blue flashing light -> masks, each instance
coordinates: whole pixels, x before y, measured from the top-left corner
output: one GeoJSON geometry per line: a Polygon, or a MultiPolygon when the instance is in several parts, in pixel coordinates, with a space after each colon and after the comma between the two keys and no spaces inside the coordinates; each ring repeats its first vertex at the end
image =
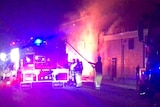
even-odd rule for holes
{"type": "Polygon", "coordinates": [[[34,43],[35,44],[39,46],[41,43],[42,45],[43,40],[42,40],[38,38],[38,39],[35,40],[34,43]]]}

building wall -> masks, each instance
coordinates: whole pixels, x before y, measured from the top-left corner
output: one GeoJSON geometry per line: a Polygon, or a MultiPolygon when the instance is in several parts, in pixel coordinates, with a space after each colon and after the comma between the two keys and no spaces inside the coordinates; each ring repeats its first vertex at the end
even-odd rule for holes
{"type": "Polygon", "coordinates": [[[145,66],[144,65],[144,47],[142,42],[139,42],[137,34],[137,31],[131,31],[133,32],[129,32],[113,35],[104,35],[103,38],[103,45],[101,48],[101,53],[103,60],[103,70],[104,78],[110,78],[108,79],[119,78],[128,78],[135,79],[135,69],[138,64],[141,67],[145,66]]]}

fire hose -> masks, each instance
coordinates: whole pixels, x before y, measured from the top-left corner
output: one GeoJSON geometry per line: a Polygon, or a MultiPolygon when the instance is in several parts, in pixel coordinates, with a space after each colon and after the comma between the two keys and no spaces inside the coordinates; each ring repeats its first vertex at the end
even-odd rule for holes
{"type": "Polygon", "coordinates": [[[66,43],[77,53],[86,61],[89,63],[89,61],[82,55],[70,44],[66,39],[65,42],[66,43]]]}

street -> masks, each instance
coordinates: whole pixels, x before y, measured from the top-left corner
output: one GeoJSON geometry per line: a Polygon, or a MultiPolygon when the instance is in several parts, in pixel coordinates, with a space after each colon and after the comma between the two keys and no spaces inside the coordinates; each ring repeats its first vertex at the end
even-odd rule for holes
{"type": "Polygon", "coordinates": [[[31,89],[20,89],[11,87],[9,88],[2,88],[0,91],[0,107],[66,107],[115,107],[148,107],[149,103],[149,101],[145,98],[138,96],[137,92],[134,90],[121,88],[108,85],[102,85],[101,89],[99,90],[94,89],[93,84],[94,83],[84,83],[82,88],[70,87],[68,86],[64,88],[57,88],[53,89],[50,87],[43,87],[35,86],[31,89]]]}

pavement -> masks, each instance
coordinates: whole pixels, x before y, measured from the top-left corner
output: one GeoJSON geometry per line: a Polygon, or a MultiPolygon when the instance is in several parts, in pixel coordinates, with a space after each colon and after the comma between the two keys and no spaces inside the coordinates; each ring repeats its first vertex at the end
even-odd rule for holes
{"type": "Polygon", "coordinates": [[[104,79],[106,80],[102,80],[102,84],[105,85],[109,85],[123,88],[128,89],[137,90],[136,80],[128,79],[122,79],[114,80],[110,80],[104,79]]]}
{"type": "MultiPolygon", "coordinates": [[[[119,87],[127,89],[137,90],[136,80],[132,79],[113,79],[115,80],[107,79],[103,79],[102,81],[102,85],[108,85],[112,86],[119,87]]],[[[93,82],[93,79],[89,78],[85,78],[84,80],[83,78],[83,82],[93,82]]],[[[0,87],[3,85],[1,80],[0,83],[0,87]]]]}
{"type": "MultiPolygon", "coordinates": [[[[134,79],[115,79],[113,80],[109,79],[103,79],[102,81],[102,85],[111,85],[112,86],[119,87],[127,89],[137,90],[136,80],[134,79]]],[[[88,78],[89,79],[84,79],[83,82],[93,82],[93,80],[88,78]]]]}

